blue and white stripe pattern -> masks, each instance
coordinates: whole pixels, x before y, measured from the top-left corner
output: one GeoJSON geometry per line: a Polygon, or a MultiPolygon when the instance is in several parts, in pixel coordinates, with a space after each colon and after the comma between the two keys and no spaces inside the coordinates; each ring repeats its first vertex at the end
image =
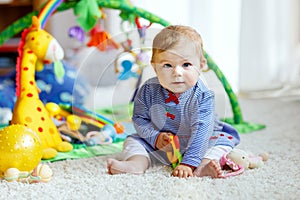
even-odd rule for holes
{"type": "Polygon", "coordinates": [[[156,140],[159,132],[171,132],[179,137],[180,145],[180,150],[183,155],[182,163],[197,167],[200,163],[208,148],[217,145],[222,145],[234,147],[239,143],[240,139],[238,133],[234,128],[218,119],[215,114],[214,99],[214,93],[206,88],[203,82],[199,79],[196,85],[178,97],[179,103],[172,102],[164,103],[168,96],[169,91],[162,87],[159,83],[157,76],[145,82],[145,83],[139,90],[134,102],[134,107],[133,120],[137,134],[131,135],[143,144],[147,151],[153,155],[163,163],[168,163],[167,159],[163,152],[157,150],[155,147],[156,140]]]}

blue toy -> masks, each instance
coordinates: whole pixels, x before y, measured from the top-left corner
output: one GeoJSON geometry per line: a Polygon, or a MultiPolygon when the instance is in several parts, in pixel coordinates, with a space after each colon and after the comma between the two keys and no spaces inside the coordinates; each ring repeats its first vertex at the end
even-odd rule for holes
{"type": "MultiPolygon", "coordinates": [[[[55,73],[53,69],[53,64],[45,64],[42,71],[36,71],[36,81],[37,85],[40,90],[40,99],[45,103],[50,102],[54,102],[58,104],[63,103],[75,103],[80,105],[84,103],[84,97],[87,96],[89,90],[89,86],[87,82],[81,77],[77,75],[77,71],[78,70],[64,61],[62,63],[63,65],[64,73],[63,77],[56,77],[55,73]]],[[[15,100],[15,81],[16,73],[14,69],[13,71],[6,75],[0,76],[0,107],[13,109],[14,104],[15,100]]]]}

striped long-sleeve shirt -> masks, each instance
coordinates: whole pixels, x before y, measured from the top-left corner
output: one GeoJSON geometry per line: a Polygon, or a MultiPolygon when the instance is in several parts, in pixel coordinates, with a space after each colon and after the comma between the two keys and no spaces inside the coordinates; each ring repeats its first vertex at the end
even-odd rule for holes
{"type": "Polygon", "coordinates": [[[234,147],[239,143],[240,139],[238,134],[234,128],[227,124],[220,121],[216,116],[214,110],[214,93],[205,86],[200,78],[195,86],[183,93],[177,98],[159,84],[157,76],[145,82],[145,83],[139,90],[134,102],[133,121],[137,134],[131,135],[142,143],[149,153],[153,155],[163,163],[168,163],[166,156],[155,148],[157,138],[160,132],[170,132],[178,136],[180,144],[180,151],[183,156],[182,163],[192,166],[197,167],[200,163],[208,148],[217,145],[224,145],[234,147]]]}

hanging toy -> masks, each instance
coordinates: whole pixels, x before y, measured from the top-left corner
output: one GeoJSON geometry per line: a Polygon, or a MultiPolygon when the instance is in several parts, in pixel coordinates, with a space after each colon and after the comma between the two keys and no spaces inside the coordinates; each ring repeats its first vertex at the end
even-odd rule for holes
{"type": "Polygon", "coordinates": [[[116,57],[114,64],[115,68],[115,72],[119,74],[118,77],[119,80],[126,80],[132,77],[136,78],[139,76],[138,71],[138,67],[136,64],[136,54],[133,50],[132,41],[129,37],[128,34],[128,29],[126,32],[125,28],[125,24],[124,26],[125,21],[122,21],[121,26],[122,31],[125,32],[126,36],[126,40],[120,43],[123,48],[123,52],[122,52],[118,55],[116,57]]]}
{"type": "Polygon", "coordinates": [[[136,58],[136,62],[139,66],[142,69],[148,65],[149,63],[150,58],[147,52],[146,53],[146,48],[144,48],[145,42],[146,32],[147,28],[148,28],[152,25],[151,21],[148,26],[144,25],[141,25],[141,24],[138,17],[137,18],[136,16],[135,21],[138,31],[140,37],[140,41],[141,49],[139,53],[137,54],[136,58]]]}
{"type": "Polygon", "coordinates": [[[150,22],[147,26],[145,25],[141,25],[140,20],[139,22],[139,17],[136,17],[135,20],[136,25],[138,29],[138,31],[141,41],[141,42],[143,45],[145,41],[146,29],[149,28],[152,24],[152,22],[150,22]]]}
{"type": "Polygon", "coordinates": [[[100,51],[104,51],[109,48],[118,49],[120,48],[120,45],[115,41],[114,41],[109,33],[103,30],[102,31],[99,24],[98,26],[96,26],[90,31],[91,37],[88,43],[87,44],[88,47],[94,46],[98,48],[100,51]]]}
{"type": "Polygon", "coordinates": [[[120,80],[126,80],[132,77],[134,78],[138,78],[139,76],[138,72],[139,68],[139,67],[136,63],[136,53],[132,51],[125,51],[121,53],[120,53],[115,60],[115,69],[116,73],[119,73],[118,78],[120,80]]]}
{"type": "Polygon", "coordinates": [[[86,31],[90,31],[96,24],[99,18],[103,17],[103,14],[99,8],[97,2],[97,0],[81,0],[77,2],[74,7],[74,13],[77,17],[77,21],[80,26],[86,31]]]}
{"type": "Polygon", "coordinates": [[[148,26],[141,26],[138,16],[135,19],[135,25],[137,26],[140,39],[140,44],[141,48],[139,49],[133,49],[132,45],[132,41],[133,40],[129,39],[128,33],[128,29],[126,32],[124,29],[124,20],[121,25],[122,29],[126,34],[127,39],[123,42],[121,44],[124,50],[124,51],[117,56],[115,60],[115,65],[116,73],[120,73],[118,77],[119,80],[124,80],[128,79],[132,77],[136,78],[140,78],[143,68],[145,68],[149,63],[149,58],[150,58],[145,48],[143,48],[145,40],[146,30],[148,28],[151,26],[151,22],[148,26]]]}
{"type": "Polygon", "coordinates": [[[136,62],[139,66],[142,70],[143,69],[147,66],[148,66],[150,58],[147,52],[143,49],[141,49],[141,51],[137,54],[136,58],[136,62]]]}
{"type": "Polygon", "coordinates": [[[84,42],[85,36],[84,30],[79,26],[74,26],[70,28],[68,34],[69,32],[69,37],[74,38],[76,38],[78,41],[83,42],[84,42]]]}

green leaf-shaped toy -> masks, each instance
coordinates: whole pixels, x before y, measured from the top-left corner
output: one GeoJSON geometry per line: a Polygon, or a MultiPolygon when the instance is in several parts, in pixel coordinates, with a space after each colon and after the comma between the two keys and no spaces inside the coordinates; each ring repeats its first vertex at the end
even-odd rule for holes
{"type": "Polygon", "coordinates": [[[78,2],[74,8],[74,14],[78,17],[77,20],[78,24],[86,31],[90,31],[95,25],[96,24],[98,19],[100,18],[102,14],[101,11],[100,11],[96,0],[82,0],[78,2]]]}

